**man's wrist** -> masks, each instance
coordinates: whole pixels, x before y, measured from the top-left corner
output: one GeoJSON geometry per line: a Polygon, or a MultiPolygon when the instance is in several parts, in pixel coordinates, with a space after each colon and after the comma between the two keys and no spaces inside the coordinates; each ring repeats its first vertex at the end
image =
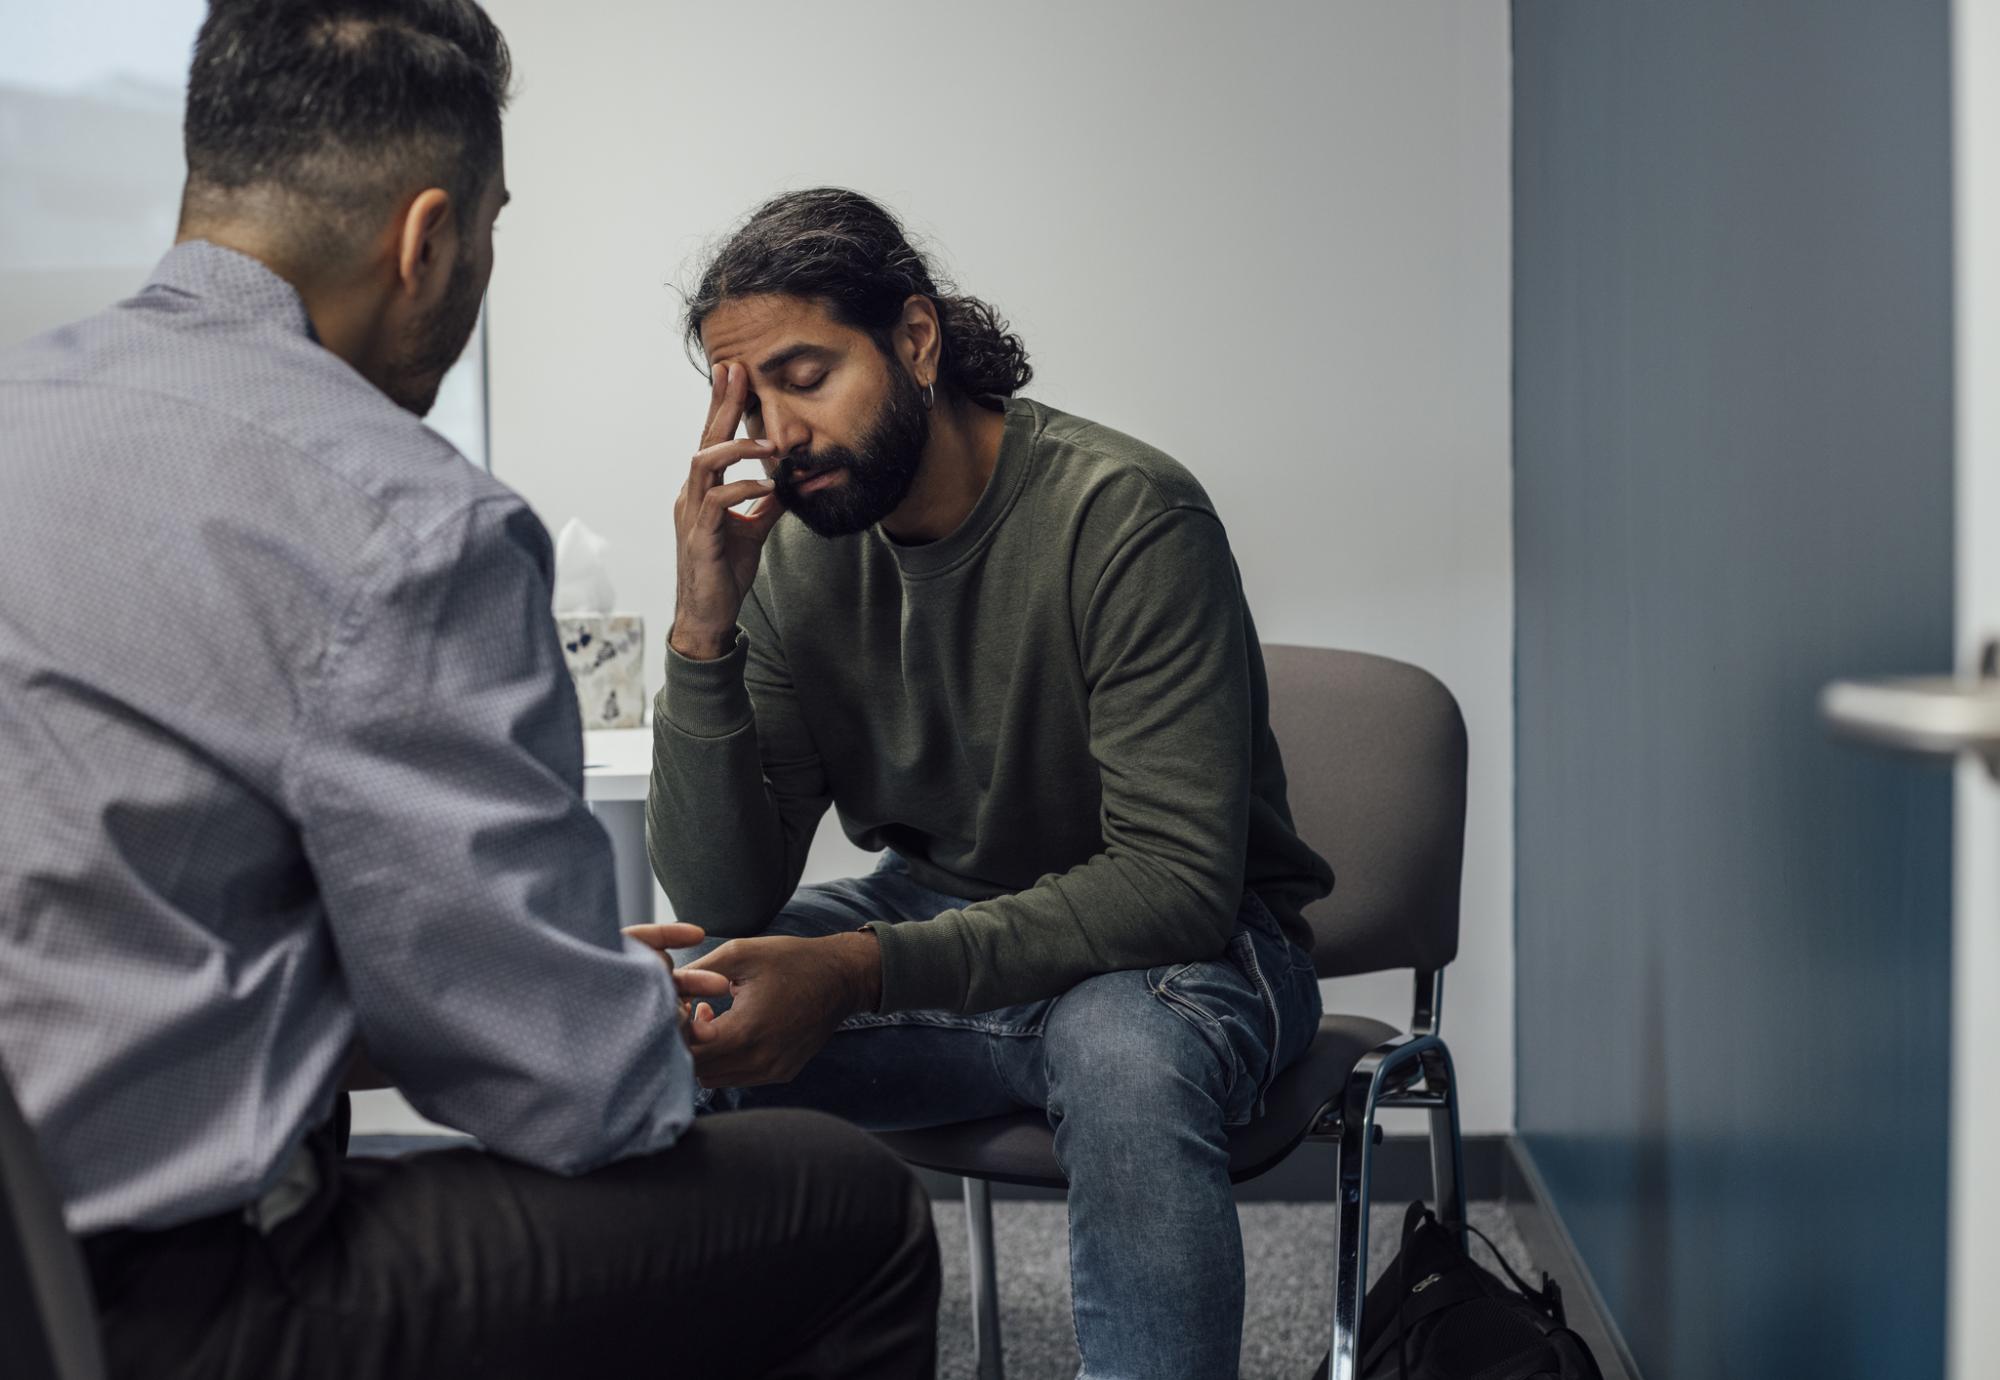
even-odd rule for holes
{"type": "Polygon", "coordinates": [[[853,1013],[874,1013],[879,1010],[882,990],[882,968],[879,942],[871,930],[863,928],[854,932],[833,937],[839,944],[849,977],[850,1006],[853,1013]]]}
{"type": "Polygon", "coordinates": [[[683,629],[677,621],[670,629],[668,642],[671,649],[677,654],[689,660],[700,661],[719,660],[728,654],[734,643],[733,629],[730,634],[712,634],[683,629]]]}

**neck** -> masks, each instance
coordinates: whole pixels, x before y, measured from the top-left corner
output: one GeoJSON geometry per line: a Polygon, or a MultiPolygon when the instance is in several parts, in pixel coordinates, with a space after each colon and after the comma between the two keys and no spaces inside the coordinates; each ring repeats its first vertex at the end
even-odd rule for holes
{"type": "Polygon", "coordinates": [[[253,226],[229,222],[182,227],[175,243],[199,239],[257,260],[298,292],[320,344],[373,382],[376,378],[375,345],[381,335],[380,322],[382,302],[378,294],[358,290],[354,282],[339,283],[300,271],[270,237],[253,226]]]}
{"type": "Polygon", "coordinates": [[[942,397],[933,413],[930,438],[909,493],[895,511],[879,524],[890,538],[903,544],[919,544],[941,539],[957,529],[972,512],[990,481],[996,467],[1005,431],[1005,415],[969,401],[946,402],[942,397]]]}

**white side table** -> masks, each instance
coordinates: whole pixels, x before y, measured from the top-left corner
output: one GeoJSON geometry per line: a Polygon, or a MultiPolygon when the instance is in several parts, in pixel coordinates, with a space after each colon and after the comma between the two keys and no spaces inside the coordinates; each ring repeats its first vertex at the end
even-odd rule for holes
{"type": "Polygon", "coordinates": [[[644,814],[652,760],[653,728],[649,727],[585,731],[584,797],[609,834],[614,849],[617,895],[622,924],[651,923],[655,917],[654,880],[646,848],[644,814]]]}

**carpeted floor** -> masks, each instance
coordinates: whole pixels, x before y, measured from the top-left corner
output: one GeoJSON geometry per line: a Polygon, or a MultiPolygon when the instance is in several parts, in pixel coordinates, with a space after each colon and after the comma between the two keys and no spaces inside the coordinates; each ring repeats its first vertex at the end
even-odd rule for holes
{"type": "MultiPolygon", "coordinates": [[[[1330,1204],[1252,1203],[1241,1206],[1248,1288],[1240,1380],[1307,1380],[1326,1350],[1329,1330],[1334,1210],[1330,1204]]],[[[1008,1380],[1073,1380],[1079,1363],[1070,1313],[1066,1226],[1062,1203],[1013,1201],[994,1204],[1001,1301],[1003,1353],[1008,1380]]],[[[961,1202],[939,1201],[934,1212],[945,1274],[940,1319],[939,1380],[972,1380],[971,1317],[965,1219],[961,1202]]],[[[1505,1208],[1496,1203],[1476,1203],[1471,1208],[1472,1223],[1486,1233],[1525,1277],[1529,1260],[1505,1208]]],[[[1370,1225],[1371,1279],[1396,1252],[1403,1207],[1377,1204],[1370,1225]]],[[[1486,1248],[1474,1241],[1474,1257],[1491,1267],[1486,1248]]]]}

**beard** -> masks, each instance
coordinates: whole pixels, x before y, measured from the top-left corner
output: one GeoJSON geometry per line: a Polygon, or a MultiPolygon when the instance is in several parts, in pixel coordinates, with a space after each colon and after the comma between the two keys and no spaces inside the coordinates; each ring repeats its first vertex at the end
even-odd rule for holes
{"type": "Polygon", "coordinates": [[[435,308],[411,327],[402,356],[394,363],[386,390],[395,403],[420,417],[427,416],[434,404],[444,376],[461,356],[478,321],[484,290],[467,259],[462,254],[451,270],[443,296],[435,308]]]}
{"type": "Polygon", "coordinates": [[[777,494],[784,506],[820,536],[829,538],[860,533],[894,511],[906,498],[917,474],[929,436],[930,419],[912,377],[899,366],[892,364],[890,390],[859,451],[832,444],[784,458],[774,476],[777,494]],[[846,481],[810,494],[799,494],[798,485],[836,468],[846,470],[846,481]]]}

